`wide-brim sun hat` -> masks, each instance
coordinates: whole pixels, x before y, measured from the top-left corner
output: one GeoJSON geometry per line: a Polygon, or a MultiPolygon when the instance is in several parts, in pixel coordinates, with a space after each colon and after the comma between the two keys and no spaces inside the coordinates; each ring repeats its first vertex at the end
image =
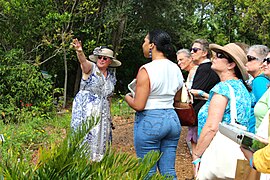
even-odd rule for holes
{"type": "Polygon", "coordinates": [[[98,58],[98,56],[103,56],[110,57],[112,61],[112,63],[108,66],[111,67],[117,67],[121,66],[121,62],[119,60],[115,59],[114,55],[113,57],[114,52],[110,49],[105,47],[98,47],[94,49],[93,54],[89,56],[89,59],[93,62],[97,62],[98,58]]]}
{"type": "Polygon", "coordinates": [[[249,79],[248,73],[245,67],[245,64],[248,62],[246,53],[240,47],[234,43],[230,43],[224,46],[222,46],[215,44],[210,44],[209,46],[210,50],[214,51],[215,52],[223,52],[227,55],[229,55],[236,64],[240,71],[242,75],[244,81],[245,81],[249,79]]]}

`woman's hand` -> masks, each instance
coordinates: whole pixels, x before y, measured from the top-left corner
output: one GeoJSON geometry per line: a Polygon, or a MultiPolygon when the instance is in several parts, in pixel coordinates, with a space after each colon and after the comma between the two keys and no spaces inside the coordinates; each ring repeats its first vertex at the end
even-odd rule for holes
{"type": "Polygon", "coordinates": [[[193,162],[192,160],[193,167],[193,171],[195,179],[198,175],[199,170],[200,166],[201,158],[199,158],[196,156],[192,155],[193,157],[193,162]]]}
{"type": "Polygon", "coordinates": [[[246,158],[246,159],[251,160],[249,159],[253,156],[253,152],[249,150],[242,147],[240,147],[241,151],[242,151],[246,158]]]}
{"type": "Polygon", "coordinates": [[[71,44],[76,51],[78,52],[82,52],[83,50],[82,49],[82,45],[81,41],[80,41],[76,38],[75,40],[74,38],[71,44]]]}
{"type": "Polygon", "coordinates": [[[189,91],[192,95],[193,93],[193,95],[196,99],[207,100],[209,96],[207,93],[201,90],[195,89],[190,89],[189,91]]]}

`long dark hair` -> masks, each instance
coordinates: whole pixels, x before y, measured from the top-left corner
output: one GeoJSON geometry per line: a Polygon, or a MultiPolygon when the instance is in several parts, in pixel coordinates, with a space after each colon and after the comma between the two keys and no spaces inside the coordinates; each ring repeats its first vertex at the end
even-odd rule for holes
{"type": "Polygon", "coordinates": [[[149,39],[150,43],[154,43],[156,46],[158,51],[162,52],[164,55],[164,56],[168,58],[174,55],[176,53],[174,53],[175,51],[173,46],[171,42],[171,38],[169,34],[166,32],[162,30],[153,30],[148,33],[149,37],[149,39]]]}

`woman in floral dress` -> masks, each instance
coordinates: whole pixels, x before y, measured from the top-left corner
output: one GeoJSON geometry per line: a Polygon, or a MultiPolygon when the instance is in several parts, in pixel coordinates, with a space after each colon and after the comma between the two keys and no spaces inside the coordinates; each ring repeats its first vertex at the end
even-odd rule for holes
{"type": "Polygon", "coordinates": [[[72,114],[71,127],[75,130],[83,124],[93,120],[98,121],[97,125],[92,128],[85,138],[85,142],[89,143],[90,147],[89,153],[92,161],[100,161],[103,157],[106,151],[106,147],[111,141],[111,124],[110,103],[110,99],[113,94],[114,88],[115,83],[116,85],[116,78],[114,73],[108,70],[109,67],[117,67],[121,65],[121,62],[115,59],[113,55],[113,51],[106,47],[98,47],[94,49],[93,55],[88,56],[91,61],[87,60],[83,52],[81,43],[78,39],[74,39],[72,44],[76,51],[78,59],[80,63],[82,71],[82,77],[80,85],[80,89],[73,101],[72,114]]]}

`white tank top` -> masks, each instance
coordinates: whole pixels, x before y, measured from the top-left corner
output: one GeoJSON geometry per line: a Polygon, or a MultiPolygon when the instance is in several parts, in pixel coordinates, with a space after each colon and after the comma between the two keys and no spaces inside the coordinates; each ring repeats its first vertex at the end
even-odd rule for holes
{"type": "Polygon", "coordinates": [[[183,82],[183,77],[180,68],[174,63],[167,59],[161,59],[159,60],[153,60],[153,61],[142,66],[141,68],[145,68],[148,74],[150,81],[150,94],[146,103],[145,109],[166,109],[173,108],[174,97],[177,91],[182,88],[183,82]]]}

